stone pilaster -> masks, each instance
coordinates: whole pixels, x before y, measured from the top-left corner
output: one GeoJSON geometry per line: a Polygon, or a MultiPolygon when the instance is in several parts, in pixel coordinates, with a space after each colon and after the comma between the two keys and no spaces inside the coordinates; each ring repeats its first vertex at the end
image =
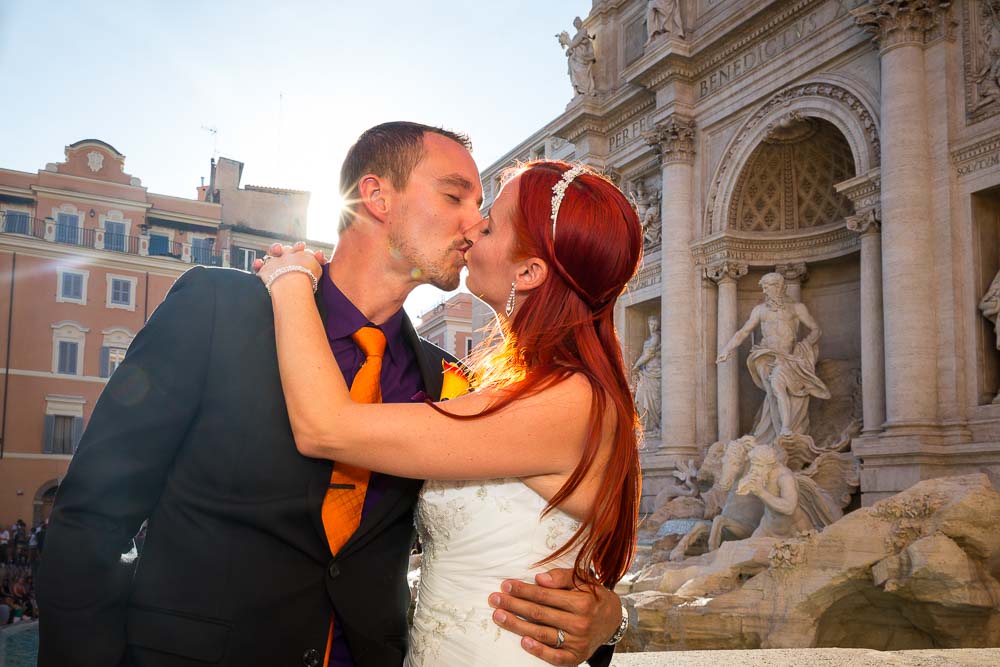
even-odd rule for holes
{"type": "Polygon", "coordinates": [[[869,435],[880,431],[885,420],[885,369],[883,328],[881,226],[880,213],[876,207],[846,219],[847,228],[861,235],[860,301],[861,343],[862,352],[861,362],[863,401],[863,435],[869,435]]]}
{"type": "Polygon", "coordinates": [[[662,438],[661,453],[686,458],[697,455],[696,433],[697,417],[696,393],[698,354],[698,341],[694,315],[696,281],[694,260],[690,248],[695,220],[693,205],[694,121],[674,114],[655,126],[644,138],[660,153],[662,185],[661,224],[661,279],[662,357],[667,371],[662,375],[662,438]]]}
{"type": "Polygon", "coordinates": [[[924,52],[925,41],[949,21],[947,0],[870,0],[852,11],[858,24],[872,32],[880,50],[881,84],[881,176],[882,270],[885,347],[886,426],[917,434],[937,422],[937,356],[935,316],[933,246],[930,192],[931,172],[924,52]]]}
{"type": "Polygon", "coordinates": [[[777,264],[774,270],[785,278],[786,291],[787,295],[793,300],[797,302],[801,302],[801,290],[802,284],[808,280],[807,264],[803,263],[777,264]]]}
{"type": "MultiPolygon", "coordinates": [[[[744,263],[725,261],[707,267],[706,276],[718,284],[718,305],[717,354],[726,345],[738,329],[737,292],[737,280],[748,273],[748,265],[744,263]]],[[[728,441],[740,437],[739,428],[739,355],[734,353],[729,360],[717,365],[717,381],[719,440],[728,441]]]]}

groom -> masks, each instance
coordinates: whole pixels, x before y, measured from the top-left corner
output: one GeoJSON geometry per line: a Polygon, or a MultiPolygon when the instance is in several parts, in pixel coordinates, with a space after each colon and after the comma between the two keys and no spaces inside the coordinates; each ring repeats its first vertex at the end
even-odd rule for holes
{"type": "MultiPolygon", "coordinates": [[[[132,344],[124,362],[108,382],[58,493],[38,577],[38,597],[41,609],[39,665],[228,666],[399,666],[406,651],[408,590],[405,577],[412,534],[412,510],[421,482],[373,474],[364,501],[359,525],[344,545],[332,555],[321,509],[331,483],[331,463],[298,456],[291,434],[278,374],[270,299],[256,278],[237,271],[194,268],[181,277],[132,344]],[[147,517],[147,535],[140,559],[130,567],[119,556],[147,517]]],[[[418,338],[401,305],[414,286],[424,283],[455,289],[468,245],[465,231],[480,221],[481,185],[464,136],[412,123],[389,123],[367,130],[349,152],[341,172],[341,188],[353,205],[341,220],[340,240],[317,295],[332,349],[349,383],[364,359],[351,337],[357,328],[374,323],[388,338],[381,376],[384,400],[405,401],[440,396],[443,351],[418,338]],[[397,195],[356,202],[363,178],[397,195]]],[[[507,581],[495,600],[499,624],[524,636],[526,649],[554,664],[576,664],[612,635],[620,620],[617,596],[600,588],[595,595],[570,589],[567,572],[557,569],[545,588],[507,581]],[[556,650],[558,627],[566,643],[556,650]]],[[[607,664],[611,650],[601,649],[592,664],[607,664]]]]}

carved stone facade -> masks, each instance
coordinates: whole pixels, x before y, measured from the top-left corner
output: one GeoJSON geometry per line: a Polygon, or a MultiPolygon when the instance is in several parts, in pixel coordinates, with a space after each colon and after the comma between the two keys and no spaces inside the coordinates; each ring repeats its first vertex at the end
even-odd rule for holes
{"type": "Polygon", "coordinates": [[[660,314],[662,359],[660,435],[646,433],[643,511],[652,511],[656,494],[671,484],[678,466],[702,459],[711,443],[739,438],[752,430],[762,398],[746,372],[747,343],[718,366],[715,358],[760,300],[759,279],[774,271],[785,277],[789,300],[802,303],[823,327],[816,370],[834,394],[828,414],[857,415],[858,425],[825,423],[829,415],[809,406],[814,434],[853,433],[852,451],[863,460],[860,478],[862,501],[867,506],[929,477],[986,470],[1000,476],[1000,359],[994,322],[978,308],[1000,267],[1000,0],[680,0],[676,5],[680,29],[647,31],[648,0],[595,0],[580,30],[595,37],[594,94],[573,96],[562,114],[483,171],[488,201],[496,175],[514,160],[536,155],[581,161],[618,176],[644,222],[646,258],[615,313],[628,361],[638,360],[649,334],[649,315],[660,314]]]}

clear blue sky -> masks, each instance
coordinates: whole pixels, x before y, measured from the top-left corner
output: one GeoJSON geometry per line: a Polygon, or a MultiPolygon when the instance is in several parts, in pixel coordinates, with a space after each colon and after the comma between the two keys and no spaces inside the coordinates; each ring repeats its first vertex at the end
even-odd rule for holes
{"type": "MultiPolygon", "coordinates": [[[[571,96],[565,58],[554,36],[590,11],[591,0],[424,1],[402,0],[289,0],[283,3],[256,0],[207,2],[143,0],[0,0],[0,76],[5,94],[0,125],[0,166],[30,172],[62,159],[64,146],[84,138],[102,138],[126,155],[126,169],[153,192],[192,198],[214,152],[246,163],[243,183],[311,190],[309,235],[318,240],[334,240],[337,173],[346,150],[363,129],[387,120],[408,119],[465,131],[472,137],[476,159],[483,168],[563,111],[571,96]],[[215,136],[202,127],[217,128],[215,136]]],[[[438,301],[440,292],[423,287],[406,303],[413,315],[438,301]]]]}

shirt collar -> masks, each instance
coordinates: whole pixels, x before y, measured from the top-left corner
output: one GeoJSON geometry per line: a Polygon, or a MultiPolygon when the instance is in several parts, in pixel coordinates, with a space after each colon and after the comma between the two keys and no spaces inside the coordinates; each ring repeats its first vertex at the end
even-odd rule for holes
{"type": "MultiPolygon", "coordinates": [[[[329,276],[329,263],[324,271],[324,278],[321,282],[321,294],[326,311],[326,320],[325,325],[327,336],[330,341],[349,337],[360,328],[371,323],[365,315],[346,297],[329,276]]],[[[403,339],[402,328],[405,312],[401,308],[378,327],[385,335],[387,340],[387,350],[392,359],[398,361],[406,358],[406,343],[403,339]]]]}

